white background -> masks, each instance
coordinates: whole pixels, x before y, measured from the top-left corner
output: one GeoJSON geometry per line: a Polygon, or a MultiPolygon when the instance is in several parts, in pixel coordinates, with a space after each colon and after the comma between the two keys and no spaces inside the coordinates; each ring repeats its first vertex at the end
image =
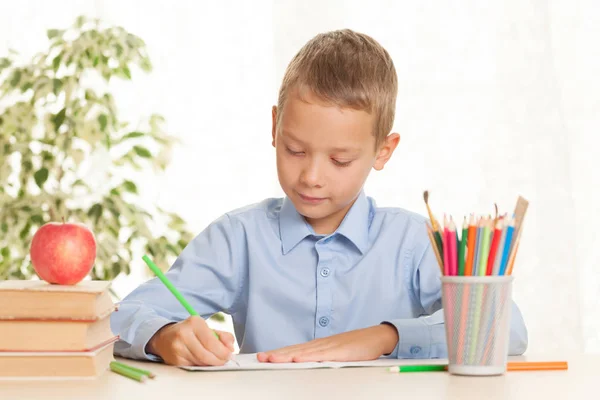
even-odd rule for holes
{"type": "MultiPolygon", "coordinates": [[[[123,26],[146,41],[155,69],[149,76],[134,70],[134,80],[111,86],[123,117],[134,121],[155,111],[166,116],[168,129],[181,140],[164,175],[144,174],[142,189],[146,199],[183,215],[195,233],[226,211],[269,197],[283,195],[276,179],[274,150],[270,145],[270,114],[286,65],[303,44],[317,33],[347,27],[373,36],[391,53],[400,79],[395,130],[403,136],[400,147],[386,168],[370,177],[365,191],[383,206],[400,206],[423,214],[422,190],[431,190],[431,202],[439,218],[444,211],[459,219],[470,212],[490,214],[496,201],[503,212],[511,212],[519,193],[531,201],[516,267],[514,296],[522,310],[530,333],[530,353],[600,352],[600,270],[598,260],[600,213],[600,170],[592,158],[596,153],[600,123],[600,3],[594,0],[552,1],[512,0],[495,2],[467,1],[226,1],[129,1],[125,0],[67,1],[0,1],[0,56],[13,47],[27,57],[46,47],[45,29],[68,27],[80,13],[123,26]]],[[[114,282],[123,295],[147,277],[140,261],[131,276],[114,282]]]]}

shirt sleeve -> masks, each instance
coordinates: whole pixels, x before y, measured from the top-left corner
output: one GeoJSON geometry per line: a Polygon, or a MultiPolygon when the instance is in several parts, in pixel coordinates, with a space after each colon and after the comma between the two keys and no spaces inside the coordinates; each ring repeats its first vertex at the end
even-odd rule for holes
{"type": "MultiPolygon", "coordinates": [[[[168,278],[192,306],[204,319],[219,311],[234,314],[243,280],[241,270],[244,254],[238,246],[241,241],[236,239],[236,234],[229,216],[225,215],[214,222],[189,243],[166,274],[168,278]]],[[[124,357],[141,359],[158,360],[156,356],[146,353],[145,348],[148,342],[157,331],[167,324],[177,322],[188,318],[189,314],[185,309],[158,278],[154,278],[140,286],[120,302],[118,310],[111,315],[111,326],[113,333],[120,336],[120,340],[115,344],[115,354],[124,357]]]]}
{"type": "MultiPolygon", "coordinates": [[[[421,304],[423,311],[423,315],[417,318],[399,319],[383,322],[394,326],[397,329],[399,340],[393,353],[388,357],[399,358],[447,358],[447,349],[441,295],[441,289],[440,270],[431,245],[427,243],[425,250],[415,261],[411,279],[411,290],[421,304]]],[[[528,342],[527,330],[519,309],[513,300],[511,314],[509,348],[509,355],[520,355],[525,352],[528,342]]]]}

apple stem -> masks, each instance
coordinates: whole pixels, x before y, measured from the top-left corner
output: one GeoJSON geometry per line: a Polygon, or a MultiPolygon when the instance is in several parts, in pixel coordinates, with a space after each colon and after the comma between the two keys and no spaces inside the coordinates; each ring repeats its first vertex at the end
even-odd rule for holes
{"type": "Polygon", "coordinates": [[[64,224],[65,223],[65,219],[63,215],[62,217],[62,223],[64,224]]]}

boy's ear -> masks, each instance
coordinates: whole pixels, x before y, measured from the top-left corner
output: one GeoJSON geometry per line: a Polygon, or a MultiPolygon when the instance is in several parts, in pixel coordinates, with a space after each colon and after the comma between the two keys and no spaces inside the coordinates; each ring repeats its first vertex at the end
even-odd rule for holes
{"type": "Polygon", "coordinates": [[[275,147],[276,147],[276,132],[277,112],[277,106],[273,106],[272,109],[272,146],[275,147]]]}
{"type": "Polygon", "coordinates": [[[392,133],[386,137],[384,141],[381,145],[377,153],[375,162],[373,166],[374,170],[382,170],[385,165],[389,160],[400,141],[400,135],[397,133],[392,133]]]}

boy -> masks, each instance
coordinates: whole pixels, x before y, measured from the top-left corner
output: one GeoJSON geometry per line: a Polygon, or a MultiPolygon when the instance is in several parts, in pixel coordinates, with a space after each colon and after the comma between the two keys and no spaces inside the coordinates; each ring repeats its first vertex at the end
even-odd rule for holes
{"type": "MultiPolygon", "coordinates": [[[[111,319],[113,331],[121,337],[114,350],[120,356],[157,360],[176,365],[223,365],[233,352],[233,336],[223,331],[214,336],[203,319],[220,310],[231,314],[241,353],[256,353],[260,362],[348,361],[368,360],[384,356],[410,358],[446,357],[446,350],[439,270],[426,233],[425,218],[398,208],[379,208],[361,191],[371,169],[382,170],[401,139],[397,133],[390,133],[394,118],[397,87],[396,71],[388,53],[371,37],[348,30],[319,34],[302,48],[288,66],[279,94],[278,105],[272,109],[272,144],[275,148],[279,181],[287,197],[269,200],[225,214],[191,241],[166,274],[203,318],[186,316],[186,311],[156,278],[143,284],[125,299],[111,319]]],[[[510,354],[522,354],[527,346],[527,332],[518,308],[513,303],[510,340],[510,354]]]]}

